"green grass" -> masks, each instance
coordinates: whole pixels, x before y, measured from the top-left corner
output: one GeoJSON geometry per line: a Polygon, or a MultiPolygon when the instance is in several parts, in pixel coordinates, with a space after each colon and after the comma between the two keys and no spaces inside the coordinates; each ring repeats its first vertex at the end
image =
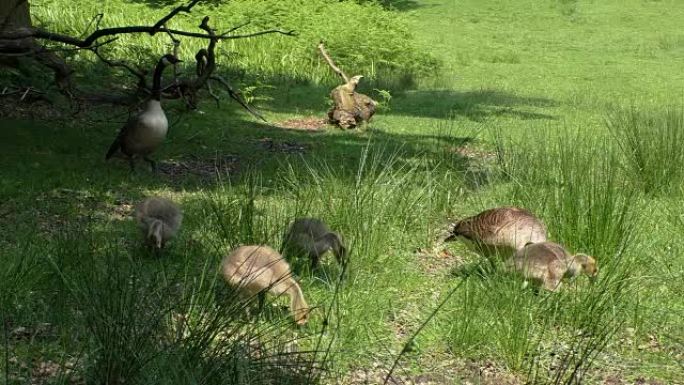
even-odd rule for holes
{"type": "MultiPolygon", "coordinates": [[[[420,0],[379,2],[315,1],[298,3],[239,1],[204,7],[173,22],[190,29],[207,12],[220,28],[253,17],[249,30],[273,25],[302,31],[298,39],[279,36],[220,44],[223,73],[245,86],[271,123],[258,123],[226,100],[218,108],[207,100],[200,113],[186,113],[175,101],[164,104],[172,124],[167,142],[154,158],[179,161],[237,158],[236,171],[208,181],[193,175],[173,181],[142,169],[131,176],[124,161],[103,162],[103,154],[126,114],[99,107],[72,118],[40,121],[2,119],[0,134],[0,238],[1,252],[0,299],[6,357],[0,357],[1,372],[13,376],[9,383],[30,383],[31,368],[41,361],[74,362],[74,372],[92,383],[125,378],[132,383],[271,383],[273,374],[286,383],[329,382],[354,370],[386,367],[404,350],[397,375],[444,374],[450,383],[483,382],[475,373],[482,367],[496,368],[495,384],[511,377],[541,384],[603,384],[612,376],[627,382],[681,383],[684,379],[684,299],[684,245],[682,120],[681,25],[684,6],[675,1],[457,1],[420,0]],[[484,261],[457,242],[448,247],[457,258],[419,257],[414,251],[428,248],[449,221],[496,205],[527,206],[546,222],[553,240],[597,258],[600,270],[596,283],[581,277],[566,283],[563,292],[552,294],[522,288],[522,279],[484,261]],[[299,271],[303,290],[314,310],[309,326],[294,328],[281,299],[251,321],[216,273],[221,257],[238,244],[265,243],[279,249],[284,228],[296,216],[320,216],[349,240],[350,264],[344,281],[337,283],[341,268],[329,257],[319,272],[299,271]],[[372,77],[360,89],[375,95],[373,88],[391,89],[390,105],[364,130],[311,132],[278,128],[273,122],[310,115],[323,116],[334,77],[313,50],[321,36],[344,68],[372,77]],[[162,194],[181,202],[185,212],[183,230],[162,258],[156,258],[141,247],[141,235],[118,207],[150,194],[162,194]],[[20,326],[34,329],[48,322],[50,332],[23,339],[9,334],[20,326]],[[442,301],[446,302],[406,349],[404,345],[442,301]],[[263,356],[249,349],[261,343],[263,356]],[[179,319],[187,319],[187,329],[179,328],[179,319]]],[[[103,26],[151,22],[169,2],[48,3],[32,1],[39,22],[62,31],[80,31],[93,13],[104,12],[103,26]],[[124,5],[134,11],[124,16],[119,10],[124,5]]],[[[120,40],[109,52],[150,63],[164,48],[165,38],[138,36],[120,40]]],[[[115,82],[83,52],[71,58],[94,78],[115,82]]],[[[184,41],[180,55],[189,59],[200,43],[184,41]]]]}

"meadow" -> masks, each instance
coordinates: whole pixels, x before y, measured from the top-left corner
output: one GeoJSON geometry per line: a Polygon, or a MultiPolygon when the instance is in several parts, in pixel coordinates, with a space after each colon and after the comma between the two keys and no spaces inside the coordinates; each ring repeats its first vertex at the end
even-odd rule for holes
{"type": "MultiPolygon", "coordinates": [[[[250,19],[245,31],[274,27],[298,30],[298,37],[271,36],[220,43],[219,68],[269,120],[261,123],[226,98],[218,106],[208,97],[194,113],[175,100],[164,104],[171,125],[165,145],[153,157],[162,163],[156,175],[141,165],[132,175],[122,160],[103,161],[105,151],[126,117],[126,110],[92,105],[72,116],[64,101],[55,96],[55,104],[67,110],[61,115],[28,108],[0,117],[0,258],[1,382],[10,384],[127,383],[247,384],[382,383],[395,363],[389,383],[480,384],[684,384],[684,145],[684,31],[684,5],[675,0],[524,0],[268,1],[209,2],[174,20],[173,27],[193,29],[203,14],[210,14],[220,30],[250,19]],[[286,224],[299,215],[319,217],[346,236],[351,258],[345,274],[330,256],[319,271],[298,271],[304,295],[314,308],[309,325],[296,328],[279,298],[250,320],[217,273],[221,257],[237,245],[263,243],[279,249],[286,224]],[[485,261],[458,241],[442,245],[435,241],[450,222],[494,206],[525,206],[543,219],[553,240],[596,257],[600,271],[595,283],[579,276],[557,294],[523,288],[521,278],[485,261]],[[357,130],[303,128],[306,119],[325,117],[328,93],[339,82],[314,50],[320,38],[347,72],[366,76],[359,89],[382,102],[382,108],[369,124],[357,130]],[[148,194],[167,196],[182,204],[185,215],[182,232],[160,258],[146,250],[130,213],[131,205],[148,194]]],[[[150,23],[179,1],[167,0],[64,1],[33,0],[34,22],[61,32],[81,33],[94,14],[103,13],[102,26],[150,23]]],[[[168,49],[165,37],[134,36],[122,39],[106,51],[149,64],[168,49]]],[[[84,71],[82,83],[117,84],[128,79],[126,73],[111,73],[85,52],[75,52],[69,60],[84,71]]],[[[201,42],[185,39],[179,55],[190,62],[201,42]]],[[[25,80],[25,73],[7,72],[0,80],[25,80]]]]}

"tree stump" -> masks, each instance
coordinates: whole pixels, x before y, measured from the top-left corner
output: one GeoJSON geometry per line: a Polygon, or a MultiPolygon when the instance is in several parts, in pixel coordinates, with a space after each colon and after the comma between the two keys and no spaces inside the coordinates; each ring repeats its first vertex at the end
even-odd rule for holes
{"type": "Polygon", "coordinates": [[[355,90],[360,80],[364,76],[358,75],[348,78],[346,74],[335,65],[333,61],[327,53],[322,41],[318,47],[323,57],[330,66],[345,82],[331,91],[330,96],[333,101],[334,105],[328,112],[328,118],[330,123],[338,126],[344,129],[351,129],[356,127],[363,122],[368,122],[372,117],[376,110],[377,102],[365,94],[357,93],[355,90]]]}

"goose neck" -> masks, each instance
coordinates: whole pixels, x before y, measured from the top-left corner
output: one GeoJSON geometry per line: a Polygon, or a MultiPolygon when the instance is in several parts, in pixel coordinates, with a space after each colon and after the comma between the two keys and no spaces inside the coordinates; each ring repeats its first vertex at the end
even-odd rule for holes
{"type": "Polygon", "coordinates": [[[153,88],[152,97],[154,100],[161,101],[161,79],[163,71],[166,66],[162,58],[156,65],[153,77],[153,88]]]}

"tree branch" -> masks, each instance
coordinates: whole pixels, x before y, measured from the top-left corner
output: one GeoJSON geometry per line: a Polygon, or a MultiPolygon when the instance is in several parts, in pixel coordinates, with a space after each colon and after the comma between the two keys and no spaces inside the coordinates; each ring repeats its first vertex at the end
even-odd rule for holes
{"type": "Polygon", "coordinates": [[[342,77],[345,83],[349,83],[349,77],[338,67],[336,65],[325,49],[323,41],[321,41],[318,46],[318,48],[321,54],[333,71],[339,75],[341,77],[342,77]]]}
{"type": "Polygon", "coordinates": [[[244,101],[242,99],[239,93],[235,92],[228,82],[224,79],[218,75],[210,76],[210,79],[218,82],[224,86],[228,92],[231,97],[236,101],[244,108],[253,115],[262,121],[267,122],[267,121],[259,112],[255,110],[251,107],[244,101]]]}
{"type": "Polygon", "coordinates": [[[90,50],[104,63],[112,67],[119,67],[124,68],[138,79],[138,85],[140,88],[147,89],[146,76],[147,72],[142,70],[138,68],[135,68],[131,65],[123,61],[119,60],[112,60],[108,59],[101,54],[97,47],[90,50]]]}
{"type": "Polygon", "coordinates": [[[191,0],[188,4],[183,6],[179,6],[174,9],[168,14],[155,23],[152,27],[152,32],[150,32],[150,35],[154,35],[155,33],[159,32],[161,27],[174,17],[176,15],[181,12],[189,13],[191,10],[200,0],[191,0]]]}
{"type": "Polygon", "coordinates": [[[126,27],[120,27],[108,28],[95,31],[85,39],[80,39],[70,36],[51,32],[38,28],[23,29],[2,34],[0,34],[0,39],[17,40],[32,37],[38,39],[43,39],[75,46],[83,48],[87,48],[93,45],[97,39],[106,36],[125,34],[145,33],[152,34],[159,32],[167,32],[182,36],[209,39],[227,40],[247,38],[267,34],[277,33],[288,36],[296,36],[296,31],[292,30],[288,31],[273,29],[242,35],[229,35],[223,34],[213,37],[207,34],[170,29],[163,27],[156,29],[152,26],[128,26],[126,27]]]}

